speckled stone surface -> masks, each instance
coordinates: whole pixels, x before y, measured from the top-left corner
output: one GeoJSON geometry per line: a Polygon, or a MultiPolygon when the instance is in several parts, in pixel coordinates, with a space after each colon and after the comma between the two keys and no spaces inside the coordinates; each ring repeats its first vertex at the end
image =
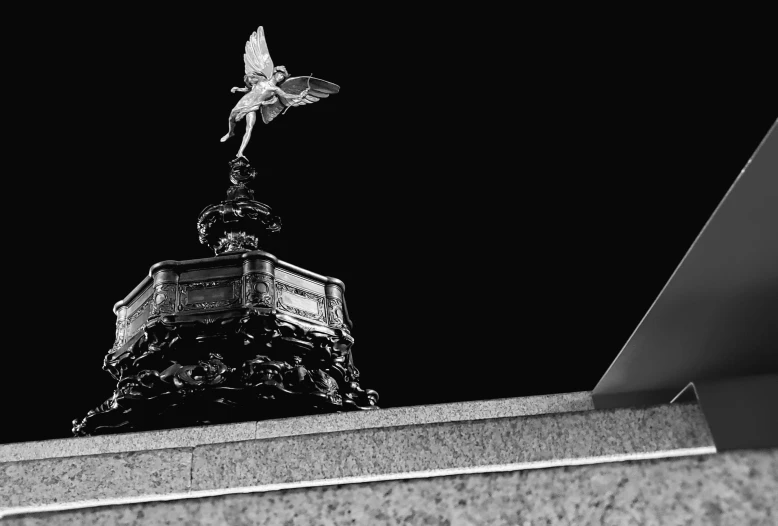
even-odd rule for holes
{"type": "Polygon", "coordinates": [[[490,469],[530,469],[548,466],[549,460],[563,463],[604,461],[610,456],[711,447],[713,443],[702,413],[696,403],[648,408],[577,412],[374,428],[201,445],[193,448],[180,448],[0,463],[0,508],[142,495],[151,496],[190,491],[226,489],[358,477],[397,477],[430,472],[490,469]]]}
{"type": "Polygon", "coordinates": [[[6,444],[0,445],[0,462],[17,461],[135,451],[145,451],[158,449],[191,447],[202,444],[253,439],[256,434],[256,422],[185,428],[147,432],[62,439],[6,444]]]}
{"type": "Polygon", "coordinates": [[[330,415],[322,415],[257,422],[257,431],[256,438],[267,438],[371,428],[469,420],[491,419],[505,417],[594,410],[591,392],[575,392],[571,393],[442,404],[393,408],[374,411],[353,412],[330,415]]]}
{"type": "Polygon", "coordinates": [[[368,476],[559,460],[645,452],[663,451],[714,445],[703,415],[697,404],[681,404],[647,408],[583,412],[368,429],[199,446],[194,449],[192,490],[224,488],[348,477],[368,476]]]}
{"type": "Polygon", "coordinates": [[[593,410],[593,405],[590,391],[569,393],[421,406],[311,416],[223,425],[186,428],[158,431],[8,444],[0,444],[0,462],[27,460],[182,447],[190,447],[205,444],[359,429],[453,421],[469,420],[593,410]]]}
{"type": "Polygon", "coordinates": [[[0,464],[0,508],[82,500],[109,497],[116,497],[188,491],[190,486],[192,449],[179,448],[153,451],[26,461],[0,464]]]}
{"type": "Polygon", "coordinates": [[[647,461],[626,462],[503,473],[481,474],[300,489],[155,503],[127,505],[13,517],[8,518],[8,525],[25,526],[56,524],[65,526],[114,524],[131,525],[159,524],[170,525],[224,524],[235,525],[446,525],[557,525],[672,526],[676,525],[773,526],[778,522],[778,450],[733,452],[722,454],[647,461]]]}

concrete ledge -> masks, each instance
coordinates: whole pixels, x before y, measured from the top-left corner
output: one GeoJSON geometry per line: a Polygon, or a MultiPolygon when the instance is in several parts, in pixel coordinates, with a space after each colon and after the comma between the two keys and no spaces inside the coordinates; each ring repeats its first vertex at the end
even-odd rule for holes
{"type": "Polygon", "coordinates": [[[730,452],[723,454],[504,473],[477,474],[297,489],[260,493],[237,494],[165,502],[141,503],[8,517],[8,523],[17,526],[119,524],[252,524],[256,525],[299,524],[359,524],[382,525],[407,524],[505,524],[528,525],[542,524],[655,525],[673,524],[774,525],[778,506],[778,450],[730,452]]]}
{"type": "Polygon", "coordinates": [[[0,514],[4,509],[32,505],[66,503],[97,499],[187,492],[191,490],[191,470],[192,450],[178,448],[143,452],[133,452],[110,455],[97,455],[17,462],[0,464],[0,514]]]}
{"type": "Polygon", "coordinates": [[[214,492],[221,493],[273,490],[288,487],[300,487],[469,473],[535,469],[553,466],[576,465],[649,457],[653,458],[716,452],[705,421],[697,405],[680,404],[648,408],[549,414],[360,429],[209,444],[192,447],[32,460],[0,464],[0,511],[88,506],[122,499],[161,500],[214,492]]]}
{"type": "Polygon", "coordinates": [[[517,469],[530,469],[536,464],[542,468],[550,461],[573,461],[618,455],[699,448],[713,445],[705,420],[697,405],[674,405],[640,409],[543,415],[369,429],[198,446],[194,450],[192,465],[192,490],[254,486],[334,479],[348,479],[453,470],[492,469],[501,466],[513,466],[517,469]]]}
{"type": "Polygon", "coordinates": [[[175,429],[159,431],[7,444],[0,444],[0,462],[5,462],[172,448],[185,448],[206,444],[381,427],[498,418],[504,417],[593,410],[593,405],[590,391],[571,393],[480,401],[405,407],[369,411],[332,414],[222,425],[175,429]]]}

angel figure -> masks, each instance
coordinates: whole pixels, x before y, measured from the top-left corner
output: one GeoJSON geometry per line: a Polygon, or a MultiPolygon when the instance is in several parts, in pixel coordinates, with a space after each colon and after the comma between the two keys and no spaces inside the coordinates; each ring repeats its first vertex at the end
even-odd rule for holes
{"type": "Polygon", "coordinates": [[[274,66],[269,54],[262,25],[252,34],[245,46],[244,63],[244,76],[245,88],[235,87],[231,89],[232,94],[238,91],[246,93],[238,102],[229,114],[229,132],[221,138],[221,143],[233,136],[236,123],[245,117],[246,127],[237,158],[245,157],[243,153],[249,141],[256,118],[257,109],[261,111],[262,119],[265,125],[292,106],[310,104],[340,91],[338,85],[310,76],[290,77],[284,66],[274,66]]]}

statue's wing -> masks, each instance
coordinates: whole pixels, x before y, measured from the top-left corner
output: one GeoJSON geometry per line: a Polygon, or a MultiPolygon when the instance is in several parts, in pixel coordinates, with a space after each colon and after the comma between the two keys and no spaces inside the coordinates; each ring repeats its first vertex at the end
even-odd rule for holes
{"type": "Polygon", "coordinates": [[[269,53],[262,25],[258,30],[251,35],[245,46],[244,63],[244,70],[246,75],[253,74],[260,74],[264,75],[266,79],[270,79],[272,75],[274,66],[269,53]]]}
{"type": "Polygon", "coordinates": [[[262,106],[261,112],[264,123],[268,123],[277,116],[285,111],[287,107],[294,106],[299,106],[313,103],[332,94],[338,93],[340,89],[338,85],[329,82],[324,80],[309,76],[289,78],[279,86],[283,91],[289,94],[298,95],[307,89],[309,90],[305,97],[301,99],[289,99],[279,96],[277,101],[273,104],[262,106]]]}

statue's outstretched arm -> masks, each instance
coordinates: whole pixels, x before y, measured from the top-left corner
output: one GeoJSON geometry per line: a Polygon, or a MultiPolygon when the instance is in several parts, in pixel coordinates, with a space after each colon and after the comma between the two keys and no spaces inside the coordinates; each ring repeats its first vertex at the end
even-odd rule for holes
{"type": "Polygon", "coordinates": [[[287,99],[298,99],[302,98],[306,96],[308,91],[307,89],[298,95],[291,94],[287,93],[284,91],[279,87],[275,87],[274,86],[273,91],[287,99]]]}
{"type": "Polygon", "coordinates": [[[249,91],[250,90],[246,87],[240,88],[242,87],[234,87],[232,88],[231,89],[231,93],[235,93],[236,91],[243,92],[245,92],[244,93],[249,91]]]}

